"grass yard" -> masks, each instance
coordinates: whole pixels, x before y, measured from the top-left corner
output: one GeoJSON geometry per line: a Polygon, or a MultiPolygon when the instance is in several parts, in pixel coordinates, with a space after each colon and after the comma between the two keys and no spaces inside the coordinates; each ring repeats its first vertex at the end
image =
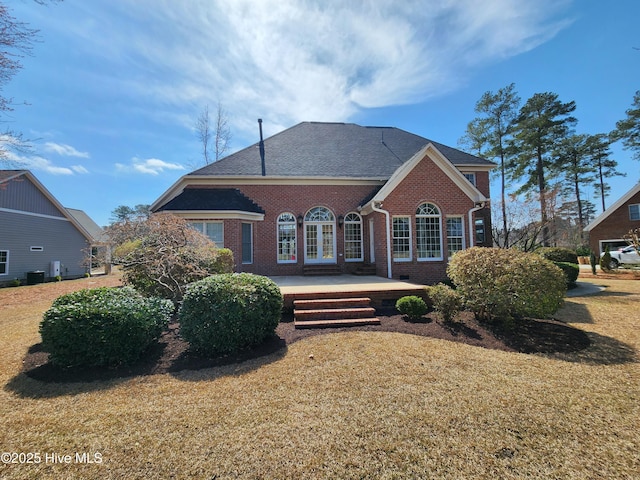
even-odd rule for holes
{"type": "Polygon", "coordinates": [[[30,347],[39,342],[38,323],[52,299],[46,285],[0,290],[0,383],[0,451],[17,454],[0,463],[0,479],[265,478],[374,478],[633,479],[640,473],[640,369],[637,352],[640,347],[640,281],[589,279],[608,288],[598,296],[570,299],[556,317],[586,331],[592,343],[585,351],[548,356],[513,353],[412,335],[383,332],[345,332],[307,337],[272,355],[229,366],[84,383],[43,383],[21,374],[22,361],[30,347]],[[28,302],[15,299],[16,291],[28,292],[28,302]]]}

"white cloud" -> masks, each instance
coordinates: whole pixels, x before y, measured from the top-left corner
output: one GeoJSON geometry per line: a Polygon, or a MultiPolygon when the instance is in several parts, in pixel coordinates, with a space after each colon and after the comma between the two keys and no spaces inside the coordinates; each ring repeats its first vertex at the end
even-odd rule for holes
{"type": "Polygon", "coordinates": [[[55,153],[59,155],[64,156],[84,158],[90,158],[89,152],[81,152],[69,145],[65,144],[60,144],[52,142],[46,142],[43,147],[45,151],[55,153]]]}
{"type": "Polygon", "coordinates": [[[83,166],[81,165],[75,165],[70,168],[75,172],[81,174],[86,174],[90,172],[83,166]]]}
{"type": "Polygon", "coordinates": [[[162,160],[153,158],[147,159],[142,159],[135,157],[131,159],[131,164],[127,165],[120,163],[115,164],[117,170],[125,172],[134,172],[153,175],[158,175],[166,170],[183,170],[186,168],[179,164],[166,162],[162,160]]]}
{"type": "Polygon", "coordinates": [[[187,3],[168,0],[131,0],[78,7],[86,10],[87,18],[101,18],[100,22],[87,21],[69,26],[94,56],[99,51],[115,77],[126,71],[127,76],[103,79],[105,88],[117,88],[131,97],[152,99],[154,108],[148,113],[157,117],[166,111],[178,109],[191,115],[206,103],[222,102],[231,115],[234,129],[255,132],[255,118],[264,117],[267,136],[282,127],[304,120],[346,121],[362,109],[412,103],[455,90],[466,82],[472,69],[504,59],[532,49],[551,38],[571,22],[563,15],[571,0],[495,0],[479,2],[475,0],[378,0],[374,2],[345,2],[341,0],[216,0],[193,0],[187,3]]]}
{"type": "Polygon", "coordinates": [[[17,155],[8,151],[7,160],[18,168],[23,169],[42,171],[55,175],[72,175],[75,173],[72,169],[55,165],[49,160],[39,156],[29,156],[17,155]]]}

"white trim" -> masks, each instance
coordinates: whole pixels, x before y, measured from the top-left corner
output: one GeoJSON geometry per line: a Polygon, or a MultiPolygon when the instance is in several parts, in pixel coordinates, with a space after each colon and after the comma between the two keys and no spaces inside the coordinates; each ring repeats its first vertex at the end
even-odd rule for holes
{"type": "Polygon", "coordinates": [[[462,234],[461,237],[456,236],[451,238],[460,238],[462,239],[462,245],[461,250],[466,250],[465,227],[465,221],[463,215],[452,215],[444,217],[444,223],[446,235],[447,242],[446,246],[447,252],[447,259],[451,259],[451,256],[449,254],[449,238],[447,221],[450,219],[459,219],[462,230],[462,234]]]}
{"type": "Polygon", "coordinates": [[[390,212],[381,208],[382,205],[377,205],[373,203],[369,203],[373,212],[381,213],[385,215],[386,240],[387,260],[387,277],[392,279],[392,248],[390,212]]]}
{"type": "Polygon", "coordinates": [[[397,263],[409,262],[413,262],[413,242],[412,221],[412,217],[409,215],[393,215],[391,225],[392,226],[391,233],[392,253],[393,261],[397,263]],[[393,233],[393,220],[399,218],[404,218],[408,219],[409,233],[408,240],[409,238],[409,258],[395,258],[394,254],[393,245],[394,236],[393,233]]]}
{"type": "MultiPolygon", "coordinates": [[[[55,207],[64,217],[66,219],[71,222],[74,226],[85,238],[90,245],[94,240],[91,235],[66,209],[44,186],[29,170],[24,170],[19,172],[15,175],[1,181],[0,183],[5,183],[18,177],[24,175],[55,207]]],[[[51,216],[29,212],[6,209],[0,209],[12,213],[18,213],[26,215],[40,216],[44,218],[61,219],[60,217],[51,216]]]]}
{"type": "Polygon", "coordinates": [[[444,252],[445,247],[444,242],[444,237],[443,226],[446,230],[446,221],[443,223],[443,218],[442,209],[432,202],[427,201],[418,205],[415,216],[416,232],[416,257],[418,262],[436,262],[443,261],[445,257],[444,252]],[[431,218],[438,218],[439,231],[440,257],[419,257],[418,240],[418,219],[428,219],[431,218]],[[438,215],[422,215],[417,213],[417,211],[421,206],[427,204],[434,206],[439,211],[438,215]]]}
{"type": "Polygon", "coordinates": [[[0,277],[1,276],[9,275],[9,264],[10,254],[10,250],[0,250],[0,252],[6,252],[6,262],[1,262],[5,264],[5,273],[0,273],[0,277]]]}
{"type": "Polygon", "coordinates": [[[71,222],[72,221],[65,217],[60,217],[51,215],[25,211],[4,208],[0,208],[0,212],[2,212],[23,215],[49,219],[63,221],[71,222]]]}
{"type": "Polygon", "coordinates": [[[285,211],[280,213],[276,218],[276,258],[277,264],[296,264],[298,261],[298,232],[297,217],[293,213],[289,211],[285,211]],[[286,225],[293,226],[294,236],[294,259],[290,260],[282,260],[279,258],[280,238],[280,225],[286,225]],[[295,219],[291,222],[280,222],[279,219],[284,214],[291,214],[295,219]]]}
{"type": "Polygon", "coordinates": [[[419,151],[409,160],[399,167],[369,203],[370,204],[383,202],[389,194],[395,190],[398,186],[422,160],[428,157],[437,166],[456,184],[465,195],[475,203],[487,201],[487,198],[463,176],[462,172],[455,166],[431,143],[429,143],[419,151]]]}
{"type": "Polygon", "coordinates": [[[364,261],[364,240],[363,223],[363,219],[361,215],[356,212],[351,211],[344,215],[345,220],[342,227],[345,252],[344,253],[344,262],[360,262],[364,261]],[[360,229],[360,242],[359,257],[355,258],[347,258],[346,254],[347,236],[346,238],[347,230],[346,225],[359,225],[360,229]],[[346,221],[346,217],[351,214],[357,215],[359,222],[346,221]]]}
{"type": "Polygon", "coordinates": [[[640,191],[640,183],[638,183],[633,187],[625,194],[613,204],[603,212],[595,219],[588,225],[583,230],[589,232],[622,206],[640,191]]]}
{"type": "Polygon", "coordinates": [[[213,210],[209,211],[199,210],[195,211],[191,210],[175,210],[163,212],[180,216],[187,219],[200,220],[217,220],[234,219],[252,221],[264,221],[264,214],[231,210],[227,211],[213,210]]]}

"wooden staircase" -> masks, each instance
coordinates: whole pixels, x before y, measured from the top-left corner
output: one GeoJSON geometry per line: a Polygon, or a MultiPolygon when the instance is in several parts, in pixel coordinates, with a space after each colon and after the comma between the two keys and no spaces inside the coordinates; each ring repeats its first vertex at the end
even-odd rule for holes
{"type": "Polygon", "coordinates": [[[375,315],[375,309],[370,306],[371,298],[363,297],[357,298],[329,298],[313,300],[294,300],[294,324],[295,328],[318,328],[370,325],[380,324],[380,320],[375,315]]]}

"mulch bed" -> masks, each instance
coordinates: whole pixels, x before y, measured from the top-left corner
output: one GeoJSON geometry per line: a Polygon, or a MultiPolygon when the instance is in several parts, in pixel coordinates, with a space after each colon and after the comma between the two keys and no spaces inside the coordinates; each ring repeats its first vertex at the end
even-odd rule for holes
{"type": "Polygon", "coordinates": [[[179,324],[173,323],[156,344],[147,351],[141,360],[132,366],[117,368],[59,368],[48,362],[48,353],[43,351],[40,343],[31,347],[24,359],[23,372],[35,379],[46,382],[75,382],[100,381],[116,378],[176,372],[183,370],[193,370],[237,363],[278,352],[285,352],[287,346],[301,339],[316,335],[348,331],[378,331],[403,333],[453,341],[490,349],[528,353],[568,353],[578,351],[588,347],[590,342],[585,332],[560,322],[549,320],[527,320],[519,322],[512,328],[490,328],[475,321],[473,314],[465,313],[458,317],[459,321],[451,325],[443,325],[434,314],[426,316],[419,322],[409,322],[393,308],[377,311],[382,324],[369,326],[316,329],[295,329],[291,314],[285,315],[276,330],[276,335],[258,347],[235,354],[217,358],[202,358],[190,352],[187,344],[179,335],[179,324]]]}

